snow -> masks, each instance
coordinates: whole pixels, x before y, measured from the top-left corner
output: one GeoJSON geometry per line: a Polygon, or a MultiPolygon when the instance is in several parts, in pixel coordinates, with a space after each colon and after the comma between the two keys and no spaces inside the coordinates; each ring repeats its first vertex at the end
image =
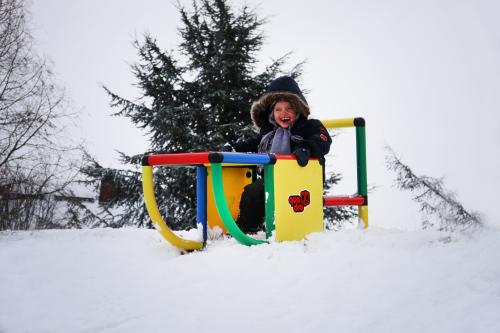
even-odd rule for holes
{"type": "Polygon", "coordinates": [[[469,235],[440,233],[435,231],[404,231],[372,227],[367,230],[349,230],[312,234],[307,241],[275,243],[246,248],[229,238],[210,241],[206,250],[182,255],[178,250],[167,244],[155,230],[133,229],[57,230],[0,233],[0,332],[221,332],[500,332],[500,261],[496,258],[500,250],[500,230],[491,228],[469,235]]]}

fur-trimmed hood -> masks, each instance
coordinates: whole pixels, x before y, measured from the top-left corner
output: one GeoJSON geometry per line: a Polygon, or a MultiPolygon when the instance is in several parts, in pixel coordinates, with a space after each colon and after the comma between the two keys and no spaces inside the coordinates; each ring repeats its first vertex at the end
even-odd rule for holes
{"type": "Polygon", "coordinates": [[[297,113],[307,119],[310,113],[309,106],[298,85],[294,79],[288,76],[283,76],[274,80],[267,86],[266,91],[258,100],[254,102],[250,110],[253,123],[257,128],[261,128],[268,124],[269,124],[269,115],[271,111],[271,107],[278,101],[287,101],[293,106],[297,113]]]}

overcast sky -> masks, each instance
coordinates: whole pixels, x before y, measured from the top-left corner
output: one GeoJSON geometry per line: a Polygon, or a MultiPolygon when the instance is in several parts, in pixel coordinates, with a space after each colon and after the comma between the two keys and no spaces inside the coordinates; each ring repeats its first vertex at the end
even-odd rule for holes
{"type": "MultiPolygon", "coordinates": [[[[315,118],[326,119],[362,116],[367,120],[368,168],[369,184],[376,187],[370,198],[370,218],[373,225],[390,226],[407,229],[418,227],[419,218],[406,193],[397,192],[392,186],[393,175],[386,170],[384,145],[391,145],[416,173],[445,178],[447,185],[469,209],[481,211],[490,223],[500,224],[500,216],[495,202],[500,183],[496,174],[499,170],[500,116],[500,1],[468,1],[460,0],[305,1],[276,0],[264,2],[248,0],[247,4],[256,7],[260,17],[269,17],[269,23],[263,27],[267,39],[260,55],[263,65],[289,51],[294,51],[291,63],[307,59],[301,86],[310,91],[307,97],[315,118]]],[[[120,95],[132,99],[139,95],[129,66],[138,59],[131,42],[148,30],[164,49],[175,49],[179,42],[177,31],[179,17],[173,1],[147,0],[142,1],[46,0],[33,1],[31,6],[33,26],[38,50],[53,61],[52,66],[71,101],[72,108],[80,113],[79,136],[84,137],[90,151],[104,166],[118,166],[116,149],[131,154],[144,151],[147,146],[145,136],[124,119],[109,116],[113,111],[109,106],[109,99],[101,87],[102,83],[120,95]]],[[[343,130],[333,146],[334,154],[329,163],[344,174],[346,181],[338,189],[346,195],[355,192],[354,137],[353,131],[343,130]]],[[[237,8],[243,1],[231,1],[237,8]]],[[[188,7],[191,1],[180,1],[188,7]]]]}

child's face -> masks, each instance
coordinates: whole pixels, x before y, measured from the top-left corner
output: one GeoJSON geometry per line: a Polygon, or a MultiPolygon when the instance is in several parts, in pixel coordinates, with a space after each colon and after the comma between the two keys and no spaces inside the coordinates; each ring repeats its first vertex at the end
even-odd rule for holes
{"type": "Polygon", "coordinates": [[[278,101],[275,105],[273,109],[274,119],[277,124],[283,128],[288,128],[292,126],[295,121],[297,117],[296,112],[289,102],[283,101],[278,101]]]}

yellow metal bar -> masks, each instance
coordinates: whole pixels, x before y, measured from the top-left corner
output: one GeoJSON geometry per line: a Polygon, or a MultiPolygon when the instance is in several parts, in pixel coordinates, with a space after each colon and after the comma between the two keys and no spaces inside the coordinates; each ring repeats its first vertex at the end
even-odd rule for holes
{"type": "Polygon", "coordinates": [[[350,127],[354,127],[354,119],[356,118],[346,118],[342,119],[338,119],[322,120],[321,121],[326,128],[333,128],[350,127]]]}
{"type": "Polygon", "coordinates": [[[359,226],[361,228],[367,229],[368,227],[368,206],[366,205],[362,205],[364,206],[358,206],[358,210],[359,226]]]}
{"type": "Polygon", "coordinates": [[[159,211],[154,192],[154,187],[152,166],[142,166],[142,179],[144,196],[147,210],[152,221],[156,228],[167,241],[176,247],[187,250],[197,250],[203,248],[203,243],[198,241],[186,240],[179,237],[166,225],[159,211]]]}

